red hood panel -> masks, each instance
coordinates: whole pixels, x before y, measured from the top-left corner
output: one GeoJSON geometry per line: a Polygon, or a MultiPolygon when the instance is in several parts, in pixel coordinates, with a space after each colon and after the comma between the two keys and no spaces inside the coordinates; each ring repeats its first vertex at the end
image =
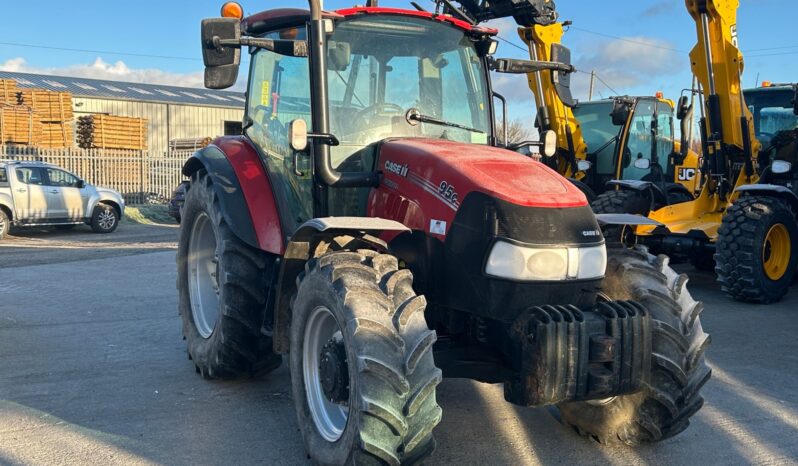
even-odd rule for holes
{"type": "Polygon", "coordinates": [[[559,208],[584,206],[588,203],[583,193],[570,182],[546,166],[518,153],[499,148],[434,139],[400,139],[386,141],[381,148],[381,161],[406,162],[409,169],[437,186],[443,181],[455,186],[462,201],[469,192],[478,191],[514,204],[526,206],[559,208]]]}

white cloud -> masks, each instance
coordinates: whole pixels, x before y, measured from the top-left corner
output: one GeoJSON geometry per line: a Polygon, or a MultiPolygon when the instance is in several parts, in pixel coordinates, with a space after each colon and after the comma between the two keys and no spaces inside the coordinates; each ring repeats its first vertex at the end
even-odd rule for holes
{"type": "Polygon", "coordinates": [[[138,69],[129,67],[122,61],[117,61],[113,63],[109,63],[98,57],[93,63],[71,65],[64,67],[38,67],[29,65],[23,57],[16,57],[0,63],[0,70],[4,71],[89,78],[142,83],[170,85],[188,87],[203,87],[203,72],[181,73],[174,73],[154,68],[146,68],[138,69]]]}

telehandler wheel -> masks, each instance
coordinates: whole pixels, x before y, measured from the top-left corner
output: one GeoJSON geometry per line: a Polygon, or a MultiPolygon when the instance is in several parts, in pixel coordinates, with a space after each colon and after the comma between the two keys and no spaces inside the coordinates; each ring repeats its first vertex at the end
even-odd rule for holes
{"type": "Polygon", "coordinates": [[[436,388],[443,375],[434,364],[432,350],[437,335],[427,327],[424,315],[426,304],[424,297],[416,295],[412,287],[412,275],[409,270],[399,270],[394,256],[367,250],[330,252],[308,262],[305,271],[298,279],[298,290],[293,303],[290,336],[290,362],[294,401],[307,452],[314,461],[329,465],[414,463],[431,453],[435,446],[432,430],[441,421],[441,410],[436,401],[436,388]]]}
{"type": "Polygon", "coordinates": [[[709,378],[711,372],[704,359],[704,352],[711,338],[702,330],[699,315],[704,306],[692,298],[686,287],[687,277],[676,273],[670,266],[667,256],[653,256],[641,245],[633,249],[609,248],[607,271],[602,286],[604,298],[612,300],[634,300],[646,307],[652,318],[653,337],[650,384],[640,392],[599,400],[563,403],[558,406],[564,422],[574,427],[580,434],[589,436],[601,443],[624,443],[629,445],[656,442],[677,434],[688,426],[690,417],[698,411],[704,402],[698,391],[709,378]]]}
{"type": "Polygon", "coordinates": [[[183,334],[188,346],[188,352],[198,372],[206,378],[228,378],[257,375],[271,371],[281,364],[281,357],[273,353],[271,338],[263,335],[261,331],[266,303],[272,284],[272,274],[276,272],[275,257],[245,244],[234,235],[223,218],[210,176],[204,169],[194,174],[186,196],[183,216],[184,220],[180,228],[177,257],[179,304],[183,334]]]}
{"type": "Polygon", "coordinates": [[[767,196],[747,196],[738,199],[725,213],[719,230],[715,258],[717,265],[716,269],[722,290],[736,300],[765,304],[778,301],[786,294],[795,274],[798,257],[796,253],[795,242],[798,238],[798,226],[796,222],[795,214],[783,200],[767,196]]]}
{"type": "MultiPolygon", "coordinates": [[[[651,206],[649,199],[642,193],[638,191],[626,190],[609,190],[598,196],[595,201],[591,203],[592,210],[597,214],[637,214],[645,216],[649,214],[651,206]]],[[[604,228],[603,234],[609,243],[623,242],[622,234],[624,233],[624,227],[620,226],[609,226],[604,228]]]]}

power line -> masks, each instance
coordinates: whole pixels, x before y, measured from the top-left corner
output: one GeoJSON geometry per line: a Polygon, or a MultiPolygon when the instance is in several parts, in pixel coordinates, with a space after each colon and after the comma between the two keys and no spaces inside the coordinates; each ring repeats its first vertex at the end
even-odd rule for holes
{"type": "Polygon", "coordinates": [[[689,52],[678,49],[666,46],[662,46],[648,42],[640,41],[598,32],[585,29],[581,28],[571,25],[570,28],[583,32],[617,40],[658,49],[666,50],[685,54],[689,52]]]}
{"type": "Polygon", "coordinates": [[[19,47],[42,49],[51,50],[77,52],[81,53],[104,54],[149,58],[165,59],[172,60],[202,61],[200,58],[192,57],[157,55],[131,52],[125,52],[102,50],[83,49],[60,47],[21,43],[7,42],[0,42],[0,45],[19,47]]]}
{"type": "MultiPolygon", "coordinates": [[[[622,95],[619,93],[608,84],[595,72],[592,73],[596,78],[596,79],[609,89],[612,92],[617,96],[622,95]]],[[[589,72],[584,71],[580,70],[577,70],[577,72],[579,72],[587,74],[592,74],[589,72]]],[[[599,94],[601,95],[600,91],[599,94]]]]}

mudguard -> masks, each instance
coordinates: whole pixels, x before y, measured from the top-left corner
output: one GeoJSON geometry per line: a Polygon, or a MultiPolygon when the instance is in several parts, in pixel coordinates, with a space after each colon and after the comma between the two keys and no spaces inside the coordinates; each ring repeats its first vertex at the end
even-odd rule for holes
{"type": "Polygon", "coordinates": [[[225,220],[235,235],[250,246],[281,256],[285,250],[284,237],[270,181],[256,150],[245,137],[223,137],[216,140],[210,145],[194,153],[183,166],[183,174],[189,177],[203,167],[211,177],[225,220]]]}
{"type": "Polygon", "coordinates": [[[627,225],[631,226],[636,225],[641,225],[662,226],[662,223],[640,215],[630,214],[596,214],[596,219],[599,224],[603,226],[612,225],[627,225]]]}
{"type": "Polygon", "coordinates": [[[751,184],[738,187],[735,191],[741,195],[745,194],[752,195],[763,195],[776,197],[789,202],[794,211],[798,211],[798,195],[792,190],[784,186],[769,184],[751,184]]]}
{"type": "Polygon", "coordinates": [[[397,221],[371,217],[327,217],[308,220],[299,227],[288,242],[280,269],[274,313],[268,313],[262,327],[263,333],[272,335],[275,352],[279,354],[287,353],[289,349],[290,299],[295,292],[296,280],[305,267],[306,262],[313,256],[319,242],[341,236],[351,236],[356,237],[364,242],[373,244],[383,249],[387,249],[387,244],[374,235],[385,232],[403,233],[411,230],[397,221]],[[268,321],[269,315],[273,315],[273,322],[268,321]]]}

